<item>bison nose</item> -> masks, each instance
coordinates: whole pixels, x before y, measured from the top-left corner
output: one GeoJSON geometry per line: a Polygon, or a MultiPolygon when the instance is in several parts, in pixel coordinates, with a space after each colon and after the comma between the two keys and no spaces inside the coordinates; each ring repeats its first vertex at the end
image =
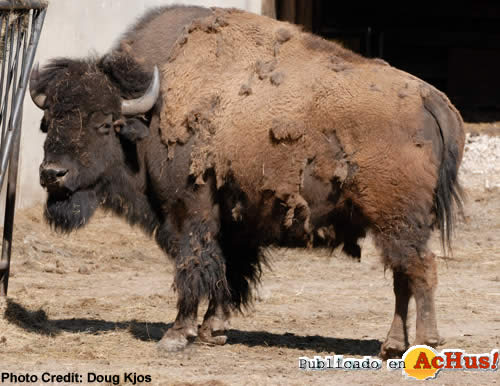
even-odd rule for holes
{"type": "Polygon", "coordinates": [[[44,165],[42,164],[40,168],[40,182],[43,187],[46,187],[60,183],[68,173],[68,169],[57,167],[53,165],[44,165]]]}

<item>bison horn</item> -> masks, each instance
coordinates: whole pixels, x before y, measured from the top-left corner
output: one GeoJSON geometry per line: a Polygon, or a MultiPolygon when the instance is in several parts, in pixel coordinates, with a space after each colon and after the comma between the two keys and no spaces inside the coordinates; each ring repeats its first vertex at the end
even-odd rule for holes
{"type": "Polygon", "coordinates": [[[136,99],[130,100],[122,100],[122,114],[130,116],[132,115],[143,114],[150,110],[155,104],[158,98],[160,90],[160,82],[159,71],[156,65],[154,68],[152,80],[145,94],[141,97],[136,99]]]}
{"type": "Polygon", "coordinates": [[[33,69],[31,74],[30,83],[30,94],[32,99],[36,106],[43,110],[45,108],[47,97],[45,94],[36,92],[38,82],[39,82],[40,77],[39,68],[39,64],[37,63],[33,69]]]}

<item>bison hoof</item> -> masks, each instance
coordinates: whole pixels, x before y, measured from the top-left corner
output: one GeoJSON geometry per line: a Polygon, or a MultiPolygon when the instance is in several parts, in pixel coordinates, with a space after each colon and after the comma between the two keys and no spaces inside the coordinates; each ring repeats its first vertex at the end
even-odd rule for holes
{"type": "Polygon", "coordinates": [[[442,345],[445,343],[445,339],[438,336],[434,336],[436,337],[430,337],[425,339],[421,341],[417,340],[415,341],[414,345],[426,345],[434,348],[438,346],[442,345]]]}
{"type": "Polygon", "coordinates": [[[224,345],[227,341],[227,337],[228,336],[224,335],[224,330],[214,331],[213,331],[209,329],[200,328],[198,335],[198,337],[202,342],[215,345],[224,345]]]}
{"type": "Polygon", "coordinates": [[[224,345],[227,341],[227,336],[225,335],[219,335],[215,336],[209,335],[200,334],[198,337],[202,342],[214,345],[224,345]]]}
{"type": "Polygon", "coordinates": [[[189,342],[186,336],[178,331],[170,332],[170,329],[158,343],[157,347],[160,351],[173,352],[181,351],[187,346],[189,342]]]}
{"type": "Polygon", "coordinates": [[[380,357],[385,360],[389,359],[400,358],[405,351],[407,350],[408,346],[405,342],[402,342],[389,337],[382,345],[380,353],[380,357]]]}

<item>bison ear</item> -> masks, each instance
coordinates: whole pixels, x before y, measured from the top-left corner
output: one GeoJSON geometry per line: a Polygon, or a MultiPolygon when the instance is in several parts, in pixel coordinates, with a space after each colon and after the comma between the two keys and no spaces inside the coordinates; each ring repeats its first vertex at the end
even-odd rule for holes
{"type": "Polygon", "coordinates": [[[122,137],[127,140],[134,143],[148,136],[149,134],[149,128],[143,123],[138,119],[128,119],[124,122],[122,121],[118,121],[114,124],[116,132],[122,137]]]}

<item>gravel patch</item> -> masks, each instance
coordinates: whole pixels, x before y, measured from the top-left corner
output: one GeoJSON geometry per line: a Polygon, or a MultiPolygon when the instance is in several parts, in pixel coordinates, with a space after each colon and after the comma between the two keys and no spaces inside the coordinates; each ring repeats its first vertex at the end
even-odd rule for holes
{"type": "Polygon", "coordinates": [[[492,190],[500,188],[500,137],[484,135],[475,135],[467,134],[466,139],[465,150],[462,164],[459,170],[459,177],[463,187],[486,190],[492,190]]]}

